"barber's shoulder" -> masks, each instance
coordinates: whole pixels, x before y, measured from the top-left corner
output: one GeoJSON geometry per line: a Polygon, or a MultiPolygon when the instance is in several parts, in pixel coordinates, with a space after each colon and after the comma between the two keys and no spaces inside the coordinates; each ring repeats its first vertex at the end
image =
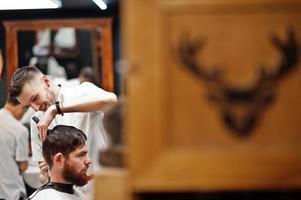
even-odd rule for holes
{"type": "Polygon", "coordinates": [[[78,86],[82,89],[81,90],[86,92],[91,91],[95,91],[100,92],[98,91],[103,91],[103,89],[90,82],[84,82],[82,83],[78,86]]]}
{"type": "Polygon", "coordinates": [[[79,85],[82,87],[98,87],[96,85],[90,82],[83,82],[79,85]]]}

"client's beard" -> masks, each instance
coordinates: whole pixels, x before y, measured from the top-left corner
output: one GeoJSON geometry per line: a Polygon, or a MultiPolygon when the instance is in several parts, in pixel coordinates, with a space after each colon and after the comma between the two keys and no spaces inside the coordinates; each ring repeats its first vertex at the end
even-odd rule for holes
{"type": "Polygon", "coordinates": [[[65,162],[65,165],[63,171],[63,176],[65,180],[77,186],[82,186],[86,185],[88,181],[85,176],[84,174],[80,173],[76,173],[72,166],[67,163],[69,162],[65,162]]]}

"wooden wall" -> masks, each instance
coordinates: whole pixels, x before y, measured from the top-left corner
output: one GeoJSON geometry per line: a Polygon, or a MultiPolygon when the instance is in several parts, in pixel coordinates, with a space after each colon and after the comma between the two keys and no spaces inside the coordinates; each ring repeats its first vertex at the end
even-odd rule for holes
{"type": "Polygon", "coordinates": [[[301,18],[301,5],[299,1],[279,1],[221,0],[206,1],[185,0],[181,1],[171,0],[142,1],[138,0],[122,1],[123,50],[124,56],[128,62],[129,71],[126,82],[127,111],[125,119],[126,144],[128,148],[126,158],[127,166],[131,173],[132,190],[136,192],[180,191],[255,190],[290,188],[301,188],[301,133],[301,96],[299,87],[301,83],[301,70],[299,48],[301,41],[301,30],[299,25],[301,18]]]}

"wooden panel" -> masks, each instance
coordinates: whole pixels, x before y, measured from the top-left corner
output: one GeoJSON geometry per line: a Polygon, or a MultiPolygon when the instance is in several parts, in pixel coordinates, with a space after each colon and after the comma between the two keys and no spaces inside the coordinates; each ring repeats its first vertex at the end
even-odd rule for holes
{"type": "MultiPolygon", "coordinates": [[[[299,121],[301,114],[301,95],[298,88],[301,83],[301,65],[297,63],[292,71],[281,78],[274,77],[263,92],[275,94],[272,103],[266,104],[257,112],[258,106],[250,111],[256,111],[257,123],[243,136],[223,121],[223,109],[233,110],[233,105],[223,101],[222,105],[209,99],[208,95],[216,89],[211,82],[190,72],[182,61],[179,52],[179,46],[183,38],[190,39],[192,45],[197,43],[197,38],[206,43],[196,54],[196,62],[209,72],[217,68],[223,71],[220,80],[225,87],[247,90],[257,83],[260,76],[258,72],[263,68],[269,76],[278,70],[281,65],[283,53],[272,43],[271,35],[276,36],[283,44],[287,44],[290,30],[294,33],[300,47],[301,29],[299,25],[301,5],[298,1],[198,1],[191,0],[180,1],[150,1],[129,0],[123,3],[124,23],[124,55],[128,60],[131,73],[126,82],[128,104],[125,127],[126,131],[126,142],[128,146],[127,163],[132,173],[135,191],[180,191],[251,189],[282,188],[301,187],[300,133],[301,127],[299,121]]],[[[243,110],[254,105],[243,106],[243,110]]],[[[240,106],[241,102],[236,102],[235,106],[240,106]]]]}
{"type": "Polygon", "coordinates": [[[95,172],[94,193],[94,198],[92,199],[101,199],[120,200],[131,200],[129,187],[130,188],[129,176],[127,171],[123,169],[113,168],[103,168],[96,173],[95,172]]]}

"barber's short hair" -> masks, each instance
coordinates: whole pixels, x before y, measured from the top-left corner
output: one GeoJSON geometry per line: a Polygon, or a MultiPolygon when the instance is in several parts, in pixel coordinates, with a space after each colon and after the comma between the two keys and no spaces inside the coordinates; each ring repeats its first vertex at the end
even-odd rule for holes
{"type": "Polygon", "coordinates": [[[85,142],[87,138],[85,134],[80,130],[72,126],[61,125],[57,125],[51,130],[47,130],[47,135],[42,145],[42,150],[43,156],[45,160],[50,168],[53,166],[53,156],[58,153],[63,153],[64,157],[68,158],[70,153],[77,149],[77,148],[82,146],[85,145],[85,142]]]}
{"type": "Polygon", "coordinates": [[[25,84],[29,81],[33,79],[36,74],[40,74],[42,73],[39,69],[34,66],[24,66],[26,67],[19,68],[16,70],[12,76],[10,83],[9,92],[9,96],[14,97],[12,98],[18,97],[21,93],[25,84]]]}

